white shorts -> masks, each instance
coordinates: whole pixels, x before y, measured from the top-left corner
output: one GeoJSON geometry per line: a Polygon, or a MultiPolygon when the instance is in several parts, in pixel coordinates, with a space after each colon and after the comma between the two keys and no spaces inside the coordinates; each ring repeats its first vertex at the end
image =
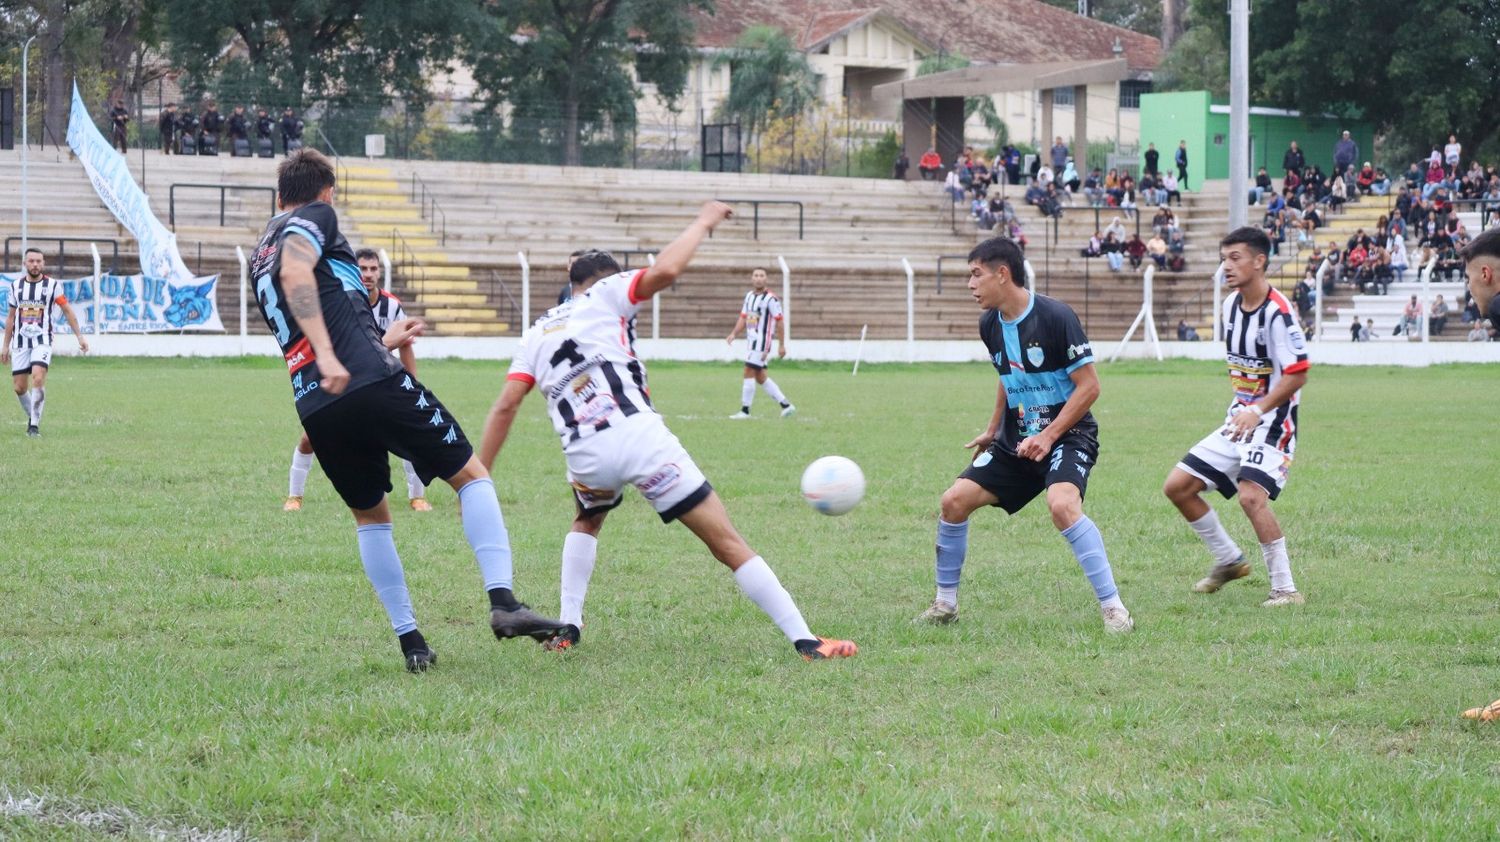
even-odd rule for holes
{"type": "Polygon", "coordinates": [[[621,503],[625,485],[634,485],[667,523],[692,510],[713,491],[704,475],[659,416],[653,413],[639,413],[604,431],[579,440],[565,451],[569,479],[580,514],[595,514],[608,511],[621,503]]]}
{"type": "Polygon", "coordinates": [[[52,354],[52,344],[43,344],[29,348],[11,349],[11,366],[13,375],[20,374],[29,374],[33,366],[49,367],[52,354]]]}
{"type": "Polygon", "coordinates": [[[747,366],[757,369],[764,369],[768,366],[771,355],[770,350],[752,350],[747,347],[744,363],[747,366]]]}
{"type": "Polygon", "coordinates": [[[1193,446],[1176,467],[1203,481],[1209,488],[1216,488],[1228,499],[1237,493],[1237,482],[1249,481],[1265,489],[1271,500],[1275,500],[1286,484],[1291,458],[1272,445],[1239,443],[1231,441],[1220,428],[1193,446]]]}

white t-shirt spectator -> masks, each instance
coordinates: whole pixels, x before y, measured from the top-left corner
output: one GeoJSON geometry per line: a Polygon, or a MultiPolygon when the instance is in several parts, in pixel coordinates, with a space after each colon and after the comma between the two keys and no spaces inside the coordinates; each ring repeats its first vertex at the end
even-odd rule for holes
{"type": "Polygon", "coordinates": [[[1443,152],[1445,162],[1450,166],[1455,166],[1460,162],[1462,145],[1456,141],[1445,145],[1443,152]]]}
{"type": "Polygon", "coordinates": [[[1039,186],[1045,188],[1047,184],[1051,183],[1054,179],[1054,172],[1049,166],[1043,165],[1038,172],[1037,179],[1039,186]]]}

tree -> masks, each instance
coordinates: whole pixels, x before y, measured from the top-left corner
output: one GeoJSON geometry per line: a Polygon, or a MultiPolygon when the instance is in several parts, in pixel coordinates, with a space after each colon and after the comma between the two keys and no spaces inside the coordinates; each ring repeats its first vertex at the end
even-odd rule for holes
{"type": "Polygon", "coordinates": [[[714,60],[714,68],[728,66],[730,73],[730,91],[716,112],[721,119],[730,118],[747,127],[747,143],[774,122],[796,117],[817,99],[817,78],[804,53],[798,49],[787,34],[771,26],[751,26],[743,32],[732,49],[714,60]]]}
{"type": "Polygon", "coordinates": [[[591,131],[635,124],[635,104],[644,84],[652,85],[660,98],[671,106],[682,93],[693,57],[691,9],[711,10],[710,0],[510,0],[482,5],[482,16],[465,33],[464,54],[492,113],[510,109],[513,134],[518,127],[534,132],[539,142],[554,134],[562,143],[564,165],[581,164],[581,130],[586,124],[591,131]]]}
{"type": "MultiPolygon", "coordinates": [[[[1009,142],[1008,126],[998,113],[991,95],[965,98],[965,122],[977,114],[994,137],[992,154],[1009,142]]],[[[915,76],[923,76],[968,67],[972,63],[967,57],[957,53],[941,53],[924,58],[919,64],[915,76]]]]}
{"type": "MultiPolygon", "coordinates": [[[[1163,21],[1163,0],[1091,0],[1088,6],[1088,18],[1155,37],[1160,33],[1163,21]]],[[[1070,11],[1076,11],[1078,7],[1077,0],[1043,0],[1050,5],[1070,11]]]]}

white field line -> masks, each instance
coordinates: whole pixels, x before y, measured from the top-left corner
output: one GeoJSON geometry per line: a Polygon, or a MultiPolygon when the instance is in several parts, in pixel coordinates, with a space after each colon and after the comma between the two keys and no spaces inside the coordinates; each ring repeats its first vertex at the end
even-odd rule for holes
{"type": "Polygon", "coordinates": [[[240,831],[231,829],[208,830],[153,821],[122,807],[108,807],[88,808],[66,799],[32,793],[15,794],[0,786],[0,817],[27,818],[39,824],[60,827],[78,827],[108,835],[130,835],[165,842],[248,842],[249,837],[240,831]]]}

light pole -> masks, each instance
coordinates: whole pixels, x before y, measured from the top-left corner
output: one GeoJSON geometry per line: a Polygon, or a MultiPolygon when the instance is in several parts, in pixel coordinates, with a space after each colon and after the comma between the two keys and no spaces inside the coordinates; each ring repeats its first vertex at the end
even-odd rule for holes
{"type": "MultiPolygon", "coordinates": [[[[1121,154],[1121,102],[1123,83],[1117,79],[1116,90],[1115,115],[1115,147],[1114,151],[1117,165],[1121,154]]],[[[1116,35],[1111,50],[1115,59],[1120,59],[1124,53],[1124,49],[1120,37],[1116,35]]]]}
{"type": "Polygon", "coordinates": [[[22,133],[23,137],[22,154],[21,203],[21,247],[23,256],[28,245],[28,193],[29,105],[28,93],[29,45],[37,36],[33,35],[23,44],[22,69],[22,133]]]}
{"type": "MultiPolygon", "coordinates": [[[[1246,225],[1249,176],[1249,133],[1248,74],[1249,70],[1248,27],[1250,12],[1250,0],[1231,0],[1230,7],[1231,58],[1229,156],[1229,226],[1232,230],[1246,225]]],[[[1198,177],[1201,185],[1206,171],[1198,177]]]]}

